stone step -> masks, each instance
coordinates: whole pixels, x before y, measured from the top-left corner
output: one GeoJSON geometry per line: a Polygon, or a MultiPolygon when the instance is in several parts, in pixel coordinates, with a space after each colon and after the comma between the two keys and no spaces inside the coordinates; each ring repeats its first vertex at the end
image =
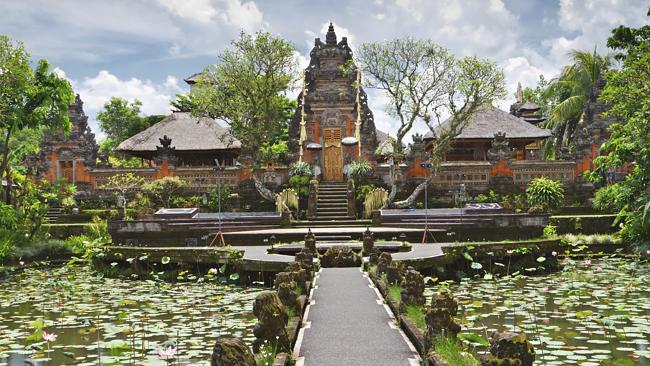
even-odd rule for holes
{"type": "Polygon", "coordinates": [[[317,221],[326,221],[349,220],[354,218],[347,216],[347,214],[343,215],[339,215],[329,214],[327,215],[316,215],[318,216],[312,220],[317,221]]]}
{"type": "Polygon", "coordinates": [[[347,204],[347,198],[340,198],[336,197],[336,198],[327,197],[325,198],[318,198],[317,203],[318,201],[318,204],[337,203],[347,204]]]}

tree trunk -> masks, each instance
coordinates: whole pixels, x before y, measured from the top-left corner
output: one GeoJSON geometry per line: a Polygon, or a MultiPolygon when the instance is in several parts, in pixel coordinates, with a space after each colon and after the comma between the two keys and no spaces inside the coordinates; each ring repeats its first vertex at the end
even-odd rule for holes
{"type": "Polygon", "coordinates": [[[407,199],[400,201],[395,202],[389,201],[386,206],[389,208],[405,208],[413,205],[419,195],[426,187],[430,183],[432,179],[433,175],[431,177],[427,178],[424,182],[419,184],[409,196],[407,199]]]}
{"type": "Polygon", "coordinates": [[[267,200],[275,202],[278,195],[278,194],[273,192],[264,186],[264,184],[259,180],[255,174],[251,174],[254,181],[255,187],[262,197],[267,200]]]}

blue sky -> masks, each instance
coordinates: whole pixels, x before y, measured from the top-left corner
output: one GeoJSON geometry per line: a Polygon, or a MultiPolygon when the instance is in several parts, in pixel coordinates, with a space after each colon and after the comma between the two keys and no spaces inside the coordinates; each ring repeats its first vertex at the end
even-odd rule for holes
{"type": "MultiPolygon", "coordinates": [[[[458,55],[474,54],[494,60],[505,72],[511,94],[497,105],[507,109],[518,81],[525,86],[533,86],[540,73],[549,78],[556,76],[567,61],[567,51],[576,48],[606,52],[605,41],[611,29],[621,24],[640,26],[650,21],[646,14],[650,3],[646,0],[362,0],[355,1],[259,0],[1,0],[0,5],[0,33],[23,42],[34,58],[46,58],[68,78],[84,101],[93,129],[97,132],[94,116],[111,96],[142,100],[144,113],[167,113],[169,98],[188,89],[182,79],[216,60],[216,56],[242,29],[250,32],[263,29],[288,39],[298,48],[304,64],[315,37],[323,37],[329,20],[334,22],[338,37],[347,36],[352,47],[361,43],[407,36],[432,39],[458,55]]],[[[390,132],[393,122],[383,111],[385,99],[379,92],[369,91],[370,102],[379,128],[390,132]]]]}

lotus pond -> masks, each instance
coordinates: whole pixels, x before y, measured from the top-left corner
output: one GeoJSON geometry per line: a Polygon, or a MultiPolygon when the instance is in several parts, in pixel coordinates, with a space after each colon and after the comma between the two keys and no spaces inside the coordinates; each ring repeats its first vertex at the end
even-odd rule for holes
{"type": "Polygon", "coordinates": [[[24,359],[31,357],[36,365],[98,365],[101,357],[101,365],[166,365],[165,356],[159,355],[158,350],[172,345],[179,350],[173,357],[184,363],[195,365],[208,364],[214,341],[220,336],[240,337],[250,344],[253,340],[252,329],[256,320],[252,313],[253,300],[262,288],[246,288],[214,283],[183,283],[175,284],[147,281],[102,278],[89,269],[78,267],[64,268],[27,269],[14,276],[0,281],[0,365],[24,365],[24,359]],[[56,339],[48,342],[52,333],[56,339]]]}
{"type": "Polygon", "coordinates": [[[493,280],[489,274],[485,279],[464,280],[450,287],[459,302],[459,319],[465,333],[474,333],[486,338],[494,331],[523,331],[531,337],[537,353],[536,365],[580,365],[585,366],[608,365],[650,365],[650,264],[616,258],[607,258],[599,260],[564,261],[566,265],[563,271],[547,275],[530,277],[514,275],[493,280]]]}

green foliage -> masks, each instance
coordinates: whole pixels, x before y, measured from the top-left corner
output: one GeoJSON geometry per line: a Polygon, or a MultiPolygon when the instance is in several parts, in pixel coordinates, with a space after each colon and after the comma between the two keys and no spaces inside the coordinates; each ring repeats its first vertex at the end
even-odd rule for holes
{"type": "Polygon", "coordinates": [[[31,69],[31,59],[21,43],[14,44],[8,37],[0,35],[0,63],[1,67],[0,78],[0,130],[3,134],[0,145],[2,156],[0,162],[0,177],[11,177],[12,168],[9,163],[11,136],[27,129],[49,128],[53,131],[59,129],[64,132],[69,132],[71,125],[68,116],[69,105],[74,101],[74,95],[70,84],[51,70],[49,63],[44,60],[40,60],[35,69],[31,69]]]}
{"type": "Polygon", "coordinates": [[[306,176],[310,177],[312,174],[312,170],[311,165],[305,162],[295,162],[289,166],[289,175],[292,176],[306,176]]]}
{"type": "Polygon", "coordinates": [[[142,187],[142,191],[149,200],[157,208],[171,208],[175,207],[174,202],[180,192],[187,186],[187,182],[177,177],[166,177],[146,183],[142,187]]]}
{"type": "Polygon", "coordinates": [[[545,238],[554,238],[558,236],[557,229],[557,227],[549,224],[550,225],[548,225],[544,227],[542,236],[545,238]]]}
{"type": "Polygon", "coordinates": [[[221,202],[221,211],[228,211],[230,208],[230,198],[232,194],[230,188],[227,184],[220,184],[222,185],[215,186],[209,191],[208,200],[208,207],[215,212],[218,211],[219,206],[219,202],[221,202]]]}
{"type": "Polygon", "coordinates": [[[289,149],[286,141],[280,141],[273,143],[267,141],[262,144],[259,149],[260,151],[260,161],[264,163],[277,162],[287,162],[288,158],[289,149]]]}
{"type": "Polygon", "coordinates": [[[231,46],[220,54],[216,64],[207,68],[205,72],[206,77],[193,86],[191,98],[195,102],[192,107],[194,114],[211,116],[223,120],[229,125],[231,133],[242,143],[242,155],[250,156],[254,163],[262,163],[261,142],[273,144],[286,140],[287,127],[296,104],[286,97],[285,93],[295,86],[297,71],[297,61],[294,48],[290,43],[267,32],[259,32],[252,35],[241,32],[241,36],[231,42],[231,46]]]}
{"type": "Polygon", "coordinates": [[[426,330],[425,316],[424,309],[421,305],[410,304],[405,306],[405,313],[408,318],[413,321],[417,328],[422,330],[426,330]]]}
{"type": "Polygon", "coordinates": [[[609,140],[603,144],[602,149],[607,155],[598,157],[595,161],[596,169],[587,176],[594,182],[604,182],[607,172],[628,165],[630,171],[624,180],[609,187],[601,188],[597,194],[596,201],[599,206],[619,210],[619,216],[622,226],[621,235],[625,241],[639,244],[647,243],[650,238],[650,221],[644,213],[650,200],[650,146],[650,112],[648,108],[650,99],[650,44],[637,39],[636,35],[647,34],[648,28],[615,31],[610,43],[627,52],[621,69],[610,70],[607,74],[607,83],[600,97],[600,101],[611,106],[607,114],[621,122],[612,124],[609,129],[611,136],[609,140]],[[624,32],[629,33],[625,36],[616,32],[624,32]],[[635,35],[633,40],[629,36],[635,35]]]}
{"type": "Polygon", "coordinates": [[[531,207],[538,207],[545,212],[560,207],[564,199],[564,189],[561,182],[544,177],[540,177],[534,179],[530,182],[526,191],[526,196],[528,203],[531,207]]]}
{"type": "Polygon", "coordinates": [[[543,127],[553,130],[556,141],[556,146],[571,145],[574,140],[574,135],[584,117],[587,104],[596,102],[595,97],[598,86],[611,64],[610,56],[601,56],[595,52],[589,52],[574,50],[570,52],[572,63],[564,68],[560,77],[552,81],[544,92],[546,98],[556,100],[550,110],[547,120],[543,122],[543,127]]]}
{"type": "Polygon", "coordinates": [[[437,353],[451,365],[458,366],[478,366],[479,364],[472,355],[464,351],[461,345],[456,340],[451,337],[439,336],[434,341],[434,351],[437,353]]]}
{"type": "Polygon", "coordinates": [[[357,201],[364,201],[367,194],[375,189],[377,187],[373,184],[364,184],[357,187],[356,197],[357,201]]]}
{"type": "Polygon", "coordinates": [[[18,222],[17,219],[17,214],[15,208],[11,205],[0,202],[0,229],[14,230],[16,227],[18,222]]]}
{"type": "Polygon", "coordinates": [[[301,196],[307,196],[309,193],[309,183],[312,177],[308,176],[302,176],[291,176],[289,179],[289,183],[292,188],[301,196]]]}
{"type": "Polygon", "coordinates": [[[373,172],[373,167],[368,161],[364,160],[365,161],[353,161],[344,166],[344,173],[349,179],[353,179],[355,183],[358,187],[362,178],[370,176],[373,172]]]}
{"type": "Polygon", "coordinates": [[[98,113],[97,118],[100,124],[100,128],[106,134],[106,140],[102,141],[101,150],[107,153],[113,153],[116,147],[122,142],[132,136],[142,131],[161,120],[165,116],[153,116],[145,117],[141,115],[141,109],[142,103],[137,99],[132,102],[118,97],[112,97],[110,101],[104,104],[103,110],[98,113]]]}

